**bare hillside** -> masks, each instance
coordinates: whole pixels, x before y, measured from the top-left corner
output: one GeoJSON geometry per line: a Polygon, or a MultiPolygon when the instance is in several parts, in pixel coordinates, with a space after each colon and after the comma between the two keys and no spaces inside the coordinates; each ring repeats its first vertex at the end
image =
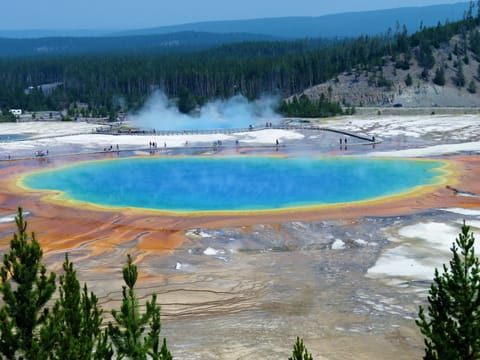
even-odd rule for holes
{"type": "Polygon", "coordinates": [[[465,41],[459,36],[455,36],[447,43],[441,45],[432,51],[436,63],[428,72],[418,65],[417,56],[419,49],[415,48],[410,55],[403,54],[396,58],[388,57],[383,58],[383,65],[372,69],[368,69],[361,65],[327,82],[306,89],[303,93],[313,100],[318,99],[322,93],[327,97],[344,104],[359,106],[391,106],[414,107],[475,107],[480,106],[480,80],[478,76],[479,60],[470,50],[465,50],[465,41]],[[435,74],[439,67],[443,67],[445,84],[441,86],[434,83],[435,74]],[[459,86],[456,82],[460,67],[464,75],[465,81],[464,86],[459,86]],[[398,66],[399,60],[408,62],[408,70],[398,66]],[[406,79],[410,75],[411,85],[406,79]],[[473,85],[469,84],[473,81],[473,85]]]}

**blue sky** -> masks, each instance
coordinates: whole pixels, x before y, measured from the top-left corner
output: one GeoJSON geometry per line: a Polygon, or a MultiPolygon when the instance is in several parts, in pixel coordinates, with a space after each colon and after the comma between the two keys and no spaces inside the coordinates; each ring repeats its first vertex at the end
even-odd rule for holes
{"type": "Polygon", "coordinates": [[[238,1],[224,0],[132,0],[128,1],[120,0],[7,0],[2,2],[1,8],[0,25],[0,30],[42,29],[128,29],[152,27],[204,21],[290,16],[317,16],[334,13],[413,6],[453,3],[463,1],[433,0],[340,0],[333,1],[325,0],[274,0],[242,0],[238,1]]]}

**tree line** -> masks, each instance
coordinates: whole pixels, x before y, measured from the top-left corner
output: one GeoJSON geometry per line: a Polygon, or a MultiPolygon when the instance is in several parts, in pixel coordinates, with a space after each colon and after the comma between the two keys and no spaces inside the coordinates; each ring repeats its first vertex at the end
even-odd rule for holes
{"type": "Polygon", "coordinates": [[[373,71],[384,63],[386,57],[394,58],[396,67],[408,69],[411,57],[415,56],[423,68],[430,69],[436,64],[431,51],[455,35],[461,34],[462,41],[455,51],[462,56],[469,48],[476,56],[480,56],[480,35],[475,29],[480,23],[479,3],[472,3],[462,20],[421,29],[410,36],[407,29],[397,24],[396,29],[377,36],[362,36],[352,39],[338,39],[334,40],[308,39],[297,41],[269,41],[247,42],[225,45],[209,50],[178,54],[158,54],[153,52],[125,54],[4,58],[0,60],[0,108],[20,108],[32,111],[69,109],[77,102],[86,103],[89,114],[113,115],[122,110],[134,110],[140,108],[148,97],[159,88],[171,98],[187,96],[198,106],[213,98],[227,98],[240,93],[253,100],[266,93],[287,97],[300,93],[307,88],[333,78],[340,73],[350,71],[354,68],[373,71]],[[57,84],[52,87],[42,87],[46,84],[57,84]]]}
{"type": "Polygon", "coordinates": [[[20,108],[32,111],[50,109],[54,110],[67,109],[77,102],[88,104],[89,112],[102,111],[108,114],[122,109],[127,110],[140,108],[148,97],[156,90],[162,90],[171,98],[190,95],[198,106],[213,98],[228,98],[240,93],[252,100],[266,93],[284,97],[299,93],[308,87],[325,81],[358,61],[363,61],[365,54],[355,55],[357,48],[368,47],[369,58],[381,54],[382,41],[375,41],[365,37],[354,40],[322,43],[319,49],[313,50],[309,42],[266,42],[235,44],[208,51],[179,55],[114,55],[103,57],[94,56],[0,59],[0,105],[4,108],[20,108]],[[40,84],[60,84],[47,92],[41,89],[40,84]]]}
{"type": "Polygon", "coordinates": [[[353,115],[355,112],[355,107],[351,106],[342,107],[340,103],[329,99],[322,93],[318,100],[312,100],[304,94],[300,96],[295,96],[290,100],[283,100],[279,106],[278,111],[288,117],[310,117],[314,118],[321,117],[330,117],[338,115],[353,115]]]}

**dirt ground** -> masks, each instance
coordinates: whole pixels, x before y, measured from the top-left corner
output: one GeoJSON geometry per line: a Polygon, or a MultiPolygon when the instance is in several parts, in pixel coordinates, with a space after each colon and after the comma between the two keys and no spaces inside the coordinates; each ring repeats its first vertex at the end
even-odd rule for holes
{"type": "MultiPolygon", "coordinates": [[[[239,216],[170,216],[127,209],[117,211],[48,202],[43,194],[18,188],[15,181],[23,173],[48,166],[56,166],[75,161],[116,155],[97,154],[65,158],[0,163],[0,246],[5,252],[15,224],[7,220],[19,204],[26,210],[30,230],[35,231],[45,251],[45,260],[49,269],[59,272],[65,251],[69,252],[79,276],[99,298],[108,322],[110,308],[119,308],[122,282],[121,271],[128,253],[132,254],[140,270],[138,289],[142,304],[155,291],[162,308],[162,331],[176,359],[287,359],[297,336],[302,338],[315,359],[405,359],[422,358],[423,340],[414,322],[420,304],[424,304],[430,281],[404,276],[394,282],[389,274],[373,276],[368,272],[385,253],[399,245],[396,241],[402,241],[401,229],[421,223],[444,223],[456,227],[461,219],[476,221],[478,217],[445,212],[440,208],[480,209],[480,198],[460,196],[442,185],[428,191],[386,201],[336,207],[322,210],[239,216]]],[[[467,192],[479,194],[480,157],[474,153],[441,157],[453,163],[455,186],[467,192]]],[[[327,139],[306,134],[309,154],[318,142],[323,143],[322,151],[331,154],[346,153],[338,148],[337,138],[327,139]]],[[[376,151],[399,146],[406,148],[423,143],[434,145],[434,139],[402,137],[402,142],[388,138],[376,151]]],[[[372,147],[352,147],[352,153],[372,152],[372,147]]]]}

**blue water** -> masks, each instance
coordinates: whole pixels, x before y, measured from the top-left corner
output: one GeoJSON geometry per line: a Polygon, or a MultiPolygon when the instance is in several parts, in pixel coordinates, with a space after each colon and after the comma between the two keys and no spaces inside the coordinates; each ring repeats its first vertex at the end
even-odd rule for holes
{"type": "Polygon", "coordinates": [[[34,189],[57,190],[64,192],[67,198],[105,206],[146,208],[173,211],[208,211],[221,210],[225,211],[278,209],[292,207],[353,202],[391,195],[406,191],[417,186],[435,183],[442,163],[433,161],[340,158],[317,158],[233,157],[229,158],[186,157],[182,158],[132,158],[104,161],[94,161],[27,175],[24,179],[24,185],[34,189]]]}
{"type": "Polygon", "coordinates": [[[27,139],[31,136],[27,135],[19,134],[0,134],[0,142],[9,142],[22,140],[27,139]]]}

